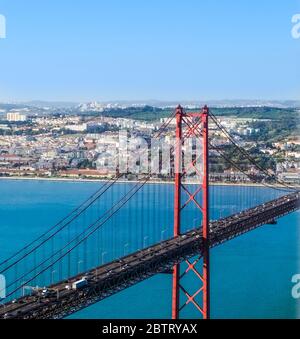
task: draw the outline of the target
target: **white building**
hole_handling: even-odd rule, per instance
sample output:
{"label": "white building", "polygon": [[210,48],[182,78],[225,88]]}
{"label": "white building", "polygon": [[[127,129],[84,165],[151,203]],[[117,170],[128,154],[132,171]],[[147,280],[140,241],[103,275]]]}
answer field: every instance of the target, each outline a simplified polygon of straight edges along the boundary
{"label": "white building", "polygon": [[75,132],[85,132],[87,129],[87,124],[81,124],[79,125],[69,125],[65,126],[65,129],[68,130]]}
{"label": "white building", "polygon": [[7,115],[7,120],[11,122],[23,122],[27,120],[27,116],[24,114],[22,114],[18,112],[8,112]]}

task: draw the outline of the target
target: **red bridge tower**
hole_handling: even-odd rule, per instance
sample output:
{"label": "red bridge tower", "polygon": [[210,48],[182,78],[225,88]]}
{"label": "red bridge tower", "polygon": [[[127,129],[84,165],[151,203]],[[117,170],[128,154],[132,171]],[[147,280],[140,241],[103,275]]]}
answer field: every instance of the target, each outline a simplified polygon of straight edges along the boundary
{"label": "red bridge tower", "polygon": [[[209,173],[208,159],[209,157],[208,144],[208,126],[209,110],[206,105],[200,113],[185,113],[182,107],[178,106],[176,112],[176,135],[175,158],[175,181],[174,204],[174,236],[177,237],[181,235],[181,217],[183,209],[189,204],[194,203],[200,211],[202,215],[203,238],[204,248],[202,255],[193,262],[189,260],[186,261],[187,267],[185,271],[181,270],[181,264],[175,265],[173,272],[172,307],[172,319],[179,319],[181,310],[189,304],[192,303],[200,313],[203,319],[210,319],[210,264],[209,241]],[[201,170],[197,164],[197,159],[193,159],[190,165],[193,169],[202,179],[193,194],[182,180],[186,172],[182,165],[182,146],[187,138],[195,138],[202,140],[203,153]],[[188,273],[194,273],[199,280],[199,289],[194,293],[190,293],[185,289],[181,283],[181,279]],[[188,298],[184,304],[180,307],[180,291]],[[187,194],[188,200],[182,205],[182,191]],[[197,202],[197,194],[202,191],[202,203]],[[201,295],[202,299],[202,303],[196,300]],[[195,267],[201,265],[201,271]]]}

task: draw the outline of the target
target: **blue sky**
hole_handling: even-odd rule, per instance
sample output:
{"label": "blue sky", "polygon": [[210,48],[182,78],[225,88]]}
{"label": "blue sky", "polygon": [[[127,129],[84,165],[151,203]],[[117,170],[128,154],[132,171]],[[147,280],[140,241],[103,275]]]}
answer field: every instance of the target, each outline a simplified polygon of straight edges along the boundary
{"label": "blue sky", "polygon": [[110,100],[139,100],[150,99],[173,100],[251,99],[300,99],[300,40],[293,39],[291,35],[293,13],[300,13],[300,0],[279,1],[269,0],[147,0],[0,0],[0,14],[5,15],[7,22],[7,39],[0,39],[0,100],[38,100],[71,101]]}

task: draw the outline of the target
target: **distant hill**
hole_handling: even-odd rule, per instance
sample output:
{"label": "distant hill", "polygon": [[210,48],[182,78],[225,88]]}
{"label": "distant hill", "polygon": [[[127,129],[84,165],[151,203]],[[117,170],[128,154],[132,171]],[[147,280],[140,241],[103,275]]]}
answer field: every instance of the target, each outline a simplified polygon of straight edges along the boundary
{"label": "distant hill", "polygon": [[[138,106],[137,102],[134,106],[126,106],[123,102],[123,107],[111,108],[103,108],[100,112],[90,111],[80,112],[80,106],[73,103],[50,103],[38,101],[27,103],[0,103],[0,109],[2,116],[7,111],[14,109],[28,108],[34,114],[71,114],[86,115],[101,116],[120,117],[141,120],[153,121],[170,116],[171,112],[175,109],[176,105],[169,103],[170,104],[158,105],[162,102],[156,102],[156,105],[144,105]],[[261,106],[257,104],[262,102],[255,101],[255,105],[251,106],[244,105],[249,102],[243,101],[241,106],[237,105],[233,105],[233,103],[237,104],[238,101],[227,101],[227,106],[224,101],[213,102],[213,101],[207,103],[215,115],[220,116],[232,116],[242,118],[275,119],[282,119],[299,118],[299,113],[297,109],[300,105],[297,101],[275,102],[271,104]],[[182,105],[188,110],[199,110],[205,103],[182,102]]]}
{"label": "distant hill", "polygon": [[[292,108],[259,107],[227,107],[223,108],[217,107],[210,107],[211,111],[217,116],[233,116],[237,118],[270,119],[274,120],[291,119],[296,119],[300,116],[296,109]],[[165,109],[149,106],[143,107],[131,107],[124,109],[114,109],[106,110],[100,113],[94,112],[87,112],[84,114],[99,116],[99,115],[113,117],[127,118],[139,120],[153,121],[158,120],[162,118],[169,117],[172,112],[175,108],[165,108]],[[187,109],[187,111],[192,111],[196,109]]]}
{"label": "distant hill", "polygon": [[293,108],[288,108],[266,107],[234,107],[232,108],[213,108],[211,109],[214,114],[220,116],[232,116],[242,118],[270,119],[286,119],[295,118],[299,117],[299,113]]}

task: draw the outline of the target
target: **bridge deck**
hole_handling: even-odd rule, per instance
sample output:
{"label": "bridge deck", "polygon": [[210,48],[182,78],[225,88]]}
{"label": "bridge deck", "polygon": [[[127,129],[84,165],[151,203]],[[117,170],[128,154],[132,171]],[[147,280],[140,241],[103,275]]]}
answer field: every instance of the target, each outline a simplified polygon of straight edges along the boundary
{"label": "bridge deck", "polygon": [[[27,296],[6,304],[0,308],[0,318],[21,318],[25,319],[36,318],[62,318],[90,305],[108,297],[126,288],[157,274],[170,270],[175,264],[202,253],[202,230],[198,229],[184,234],[179,237],[173,238],[132,254],[121,259],[89,271],[87,277],[88,285],[78,290],[69,290],[65,287],[82,278],[82,274],[49,287],[49,289],[57,291],[51,297]],[[262,225],[274,222],[278,218],[297,210],[300,206],[300,193],[293,193],[240,213],[211,223],[210,247],[213,247],[254,229]]]}

